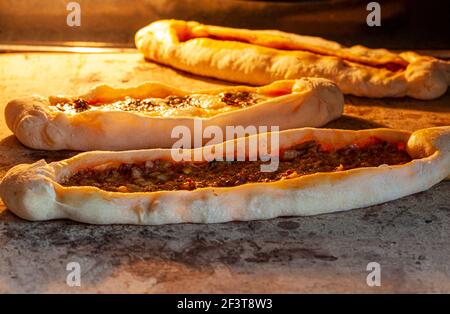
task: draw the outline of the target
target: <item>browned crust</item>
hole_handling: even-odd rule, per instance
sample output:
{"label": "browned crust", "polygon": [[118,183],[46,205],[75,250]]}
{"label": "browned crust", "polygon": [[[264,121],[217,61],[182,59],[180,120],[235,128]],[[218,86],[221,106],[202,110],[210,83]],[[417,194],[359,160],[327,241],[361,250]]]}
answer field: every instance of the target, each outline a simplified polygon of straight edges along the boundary
{"label": "browned crust", "polygon": [[242,91],[275,96],[251,106],[201,119],[204,128],[210,125],[224,129],[228,125],[256,126],[277,126],[281,129],[309,126],[319,127],[340,116],[343,110],[343,95],[332,82],[324,79],[306,79],[278,81],[266,86],[256,87],[238,86],[191,92],[156,82],[147,82],[135,87],[125,88],[115,88],[105,85],[94,88],[84,95],[75,97],[53,96],[46,98],[36,96],[13,100],[7,104],[5,111],[5,119],[9,128],[24,145],[35,149],[58,150],[64,149],[81,150],[117,150],[151,148],[159,147],[166,148],[171,147],[178,140],[170,135],[175,127],[186,126],[194,134],[194,123],[197,117],[188,116],[168,117],[148,116],[145,112],[119,111],[89,111],[73,114],[48,109],[50,105],[63,101],[69,101],[75,98],[83,98],[90,102],[109,102],[122,99],[127,95],[134,98],[165,97],[169,95],[188,95],[194,93],[217,93],[229,91]]}
{"label": "browned crust", "polygon": [[257,85],[263,85],[279,79],[294,79],[302,77],[321,77],[333,80],[344,93],[368,97],[399,97],[408,96],[420,99],[434,99],[444,94],[450,83],[450,63],[412,52],[396,54],[385,49],[371,49],[361,46],[345,47],[337,43],[316,37],[304,36],[271,30],[250,30],[206,25],[192,21],[170,20],[162,20],[153,23],[139,30],[135,37],[136,46],[148,59],[196,74],[242,83]]}
{"label": "browned crust", "polygon": [[[361,168],[331,173],[319,173],[286,180],[267,183],[252,183],[226,188],[204,188],[191,191],[168,191],[127,193],[109,192],[93,187],[64,187],[57,183],[82,167],[91,167],[109,162],[130,163],[153,159],[170,158],[170,150],[163,149],[116,152],[87,152],[63,161],[47,164],[43,160],[31,165],[19,165],[9,171],[0,185],[0,195],[10,210],[24,218],[32,220],[67,218],[88,223],[105,224],[117,223],[136,224],[156,224],[190,222],[209,223],[243,220],[264,219],[288,215],[311,215],[352,209],[381,203],[425,190],[444,179],[450,174],[450,126],[420,130],[413,133],[398,130],[382,129],[355,131],[305,128],[280,132],[281,148],[313,138],[319,142],[336,147],[344,146],[373,136],[389,141],[402,141],[407,143],[407,150],[414,160],[402,165]],[[260,141],[266,136],[258,134]],[[251,137],[245,140],[247,145]],[[196,153],[191,149],[190,154]],[[196,150],[208,149],[204,147]]]}

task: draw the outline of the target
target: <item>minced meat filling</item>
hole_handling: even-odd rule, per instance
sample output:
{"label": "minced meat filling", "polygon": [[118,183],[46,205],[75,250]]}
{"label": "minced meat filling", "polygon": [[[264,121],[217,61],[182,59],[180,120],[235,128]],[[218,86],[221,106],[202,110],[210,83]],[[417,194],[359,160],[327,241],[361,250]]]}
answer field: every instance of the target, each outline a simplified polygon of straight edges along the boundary
{"label": "minced meat filling", "polygon": [[195,94],[184,96],[168,96],[164,98],[152,98],[138,99],[127,97],[112,103],[104,104],[91,104],[86,100],[79,98],[69,102],[59,103],[55,104],[55,108],[59,111],[77,113],[83,112],[89,110],[127,111],[152,112],[160,112],[175,109],[193,109],[197,108],[206,109],[213,109],[233,110],[251,106],[267,98],[258,94],[243,91],[239,92],[224,92],[216,95],[202,94]]}
{"label": "minced meat filling", "polygon": [[316,141],[308,141],[292,147],[281,152],[278,170],[271,172],[260,172],[260,166],[264,161],[245,161],[175,162],[165,160],[155,160],[133,164],[123,164],[119,166],[100,170],[92,169],[85,169],[76,173],[61,184],[65,186],[94,186],[107,191],[128,192],[146,192],[166,190],[192,190],[205,187],[225,187],[236,186],[252,182],[269,182],[294,178],[299,176],[321,172],[333,172],[362,167],[376,167],[383,164],[392,165],[402,164],[412,160],[404,148],[404,144],[395,144],[376,139],[372,139],[370,143],[361,147],[354,145],[348,146],[335,151],[325,151]]}

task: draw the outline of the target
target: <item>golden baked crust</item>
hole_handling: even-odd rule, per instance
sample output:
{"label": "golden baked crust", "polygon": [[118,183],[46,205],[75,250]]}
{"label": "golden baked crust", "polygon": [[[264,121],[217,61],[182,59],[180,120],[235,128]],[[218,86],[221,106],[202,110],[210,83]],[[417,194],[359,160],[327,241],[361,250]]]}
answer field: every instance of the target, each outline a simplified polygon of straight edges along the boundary
{"label": "golden baked crust", "polygon": [[344,47],[335,42],[316,37],[304,36],[272,30],[251,30],[205,25],[192,21],[170,20],[160,20],[143,28],[136,33],[135,40],[136,46],[148,59],[196,74],[247,84],[262,85],[281,79],[297,79],[303,77],[321,77],[333,80],[345,94],[377,98],[382,97],[399,97],[408,96],[419,99],[431,99],[439,97],[445,93],[450,83],[450,63],[427,56],[423,56],[413,52],[394,53],[384,49],[370,49],[362,46]]}
{"label": "golden baked crust", "polygon": [[5,120],[10,129],[24,145],[37,149],[56,150],[67,149],[84,151],[89,150],[117,150],[151,148],[159,147],[164,148],[171,147],[178,139],[170,137],[174,127],[187,126],[193,135],[195,116],[176,116],[162,117],[149,115],[144,112],[122,111],[86,111],[74,114],[49,109],[51,105],[80,97],[90,102],[112,102],[128,96],[140,99],[148,97],[165,97],[169,95],[216,94],[223,92],[237,92],[242,91],[269,96],[266,100],[245,108],[222,113],[201,119],[203,127],[217,126],[223,129],[229,125],[256,126],[279,126],[280,130],[304,126],[319,127],[342,115],[344,102],[342,94],[335,84],[328,80],[315,78],[278,81],[266,86],[258,87],[237,86],[192,92],[185,91],[158,82],[149,82],[135,87],[125,88],[115,88],[104,85],[96,87],[84,95],[76,97],[52,96],[48,98],[36,96],[13,100],[7,104],[5,111]]}
{"label": "golden baked crust", "polygon": [[[215,223],[239,220],[269,219],[280,216],[297,216],[321,214],[353,209],[385,202],[425,190],[444,179],[450,174],[450,127],[436,127],[412,132],[388,129],[377,129],[356,131],[308,128],[280,131],[280,148],[286,147],[313,139],[322,144],[337,148],[373,137],[394,142],[398,141],[406,143],[408,152],[414,159],[410,162],[399,165],[382,165],[378,167],[367,167],[335,172],[324,172],[268,183],[249,183],[232,187],[210,187],[193,190],[124,193],[107,191],[91,186],[63,186],[59,183],[82,168],[101,166],[112,162],[131,163],[160,159],[171,158],[171,150],[161,149],[113,152],[87,152],[66,160],[48,164],[43,160],[30,164],[18,165],[9,170],[0,185],[0,194],[7,207],[17,215],[28,220],[71,219],[77,221],[96,224],[141,224],[146,225],[190,222],[195,223]],[[222,143],[223,154],[237,146]],[[206,147],[202,147],[186,152],[192,155]],[[259,140],[264,141],[267,135],[259,134]],[[258,154],[247,149],[247,154]],[[252,137],[246,137],[247,146]]]}

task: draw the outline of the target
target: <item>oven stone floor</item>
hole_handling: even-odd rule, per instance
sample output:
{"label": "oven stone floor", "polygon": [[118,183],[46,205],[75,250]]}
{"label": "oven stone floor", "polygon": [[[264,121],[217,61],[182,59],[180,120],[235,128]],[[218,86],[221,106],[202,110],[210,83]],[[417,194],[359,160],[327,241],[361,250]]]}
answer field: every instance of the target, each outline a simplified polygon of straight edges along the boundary
{"label": "oven stone floor", "polygon": [[[66,221],[28,222],[16,217],[0,202],[0,292],[173,292],[421,292],[450,292],[450,181],[439,184],[427,191],[384,204],[346,212],[311,217],[281,218],[265,221],[242,222],[208,225],[189,224],[160,226],[93,226]],[[110,54],[60,54],[28,53],[28,54],[0,54],[0,112],[9,99],[31,94],[80,94],[95,84],[132,85],[148,80],[157,80],[188,89],[198,89],[224,85],[222,82],[197,77],[144,61],[138,53]],[[410,130],[439,125],[450,125],[450,92],[435,101],[419,101],[411,99],[374,100],[346,96],[345,116],[331,123],[327,127],[356,129],[376,127],[394,127]],[[6,127],[2,113],[0,117],[0,178],[12,165],[43,159],[52,161],[72,156],[74,152],[47,152],[27,149],[20,144]],[[381,268],[381,287],[369,287],[365,281],[369,273],[366,269],[369,262],[378,262]],[[66,268],[71,261],[79,263],[81,270],[81,286],[70,287],[65,280],[72,272]]]}

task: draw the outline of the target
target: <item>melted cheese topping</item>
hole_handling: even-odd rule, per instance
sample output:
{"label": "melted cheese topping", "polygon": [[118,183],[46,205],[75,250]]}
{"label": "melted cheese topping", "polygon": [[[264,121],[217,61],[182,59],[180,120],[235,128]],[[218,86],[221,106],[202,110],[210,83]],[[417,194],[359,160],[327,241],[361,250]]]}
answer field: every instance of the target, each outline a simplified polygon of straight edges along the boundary
{"label": "melted cheese topping", "polygon": [[59,103],[49,107],[55,111],[61,111],[68,114],[76,114],[88,111],[128,111],[144,113],[145,115],[163,117],[211,117],[223,113],[240,109],[251,106],[268,99],[270,97],[259,94],[246,92],[225,92],[216,95],[204,94],[193,94],[186,96],[169,96],[165,98],[155,98],[135,99],[130,97],[111,103],[98,103],[94,104],[80,98],[69,102]]}

